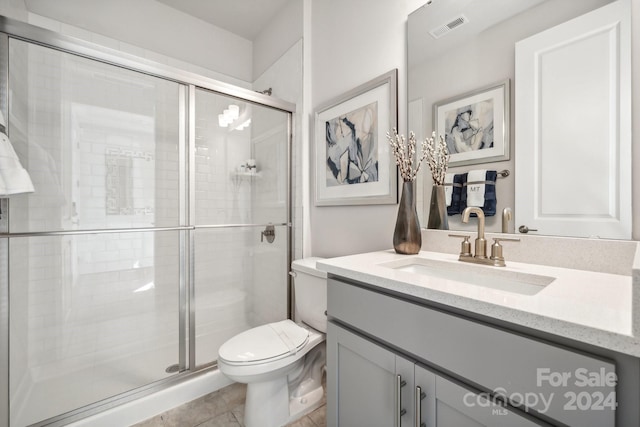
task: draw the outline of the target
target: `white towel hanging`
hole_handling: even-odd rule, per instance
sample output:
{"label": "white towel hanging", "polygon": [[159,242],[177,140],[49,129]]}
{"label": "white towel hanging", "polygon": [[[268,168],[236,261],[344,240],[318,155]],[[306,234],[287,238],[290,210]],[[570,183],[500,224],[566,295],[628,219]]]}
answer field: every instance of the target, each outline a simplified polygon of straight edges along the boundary
{"label": "white towel hanging", "polygon": [[468,172],[467,179],[467,206],[483,207],[485,200],[485,192],[486,170],[472,170]]}
{"label": "white towel hanging", "polygon": [[35,192],[30,176],[27,171],[23,168],[15,151],[6,133],[6,123],[4,117],[0,111],[0,195],[4,196],[17,194]]}

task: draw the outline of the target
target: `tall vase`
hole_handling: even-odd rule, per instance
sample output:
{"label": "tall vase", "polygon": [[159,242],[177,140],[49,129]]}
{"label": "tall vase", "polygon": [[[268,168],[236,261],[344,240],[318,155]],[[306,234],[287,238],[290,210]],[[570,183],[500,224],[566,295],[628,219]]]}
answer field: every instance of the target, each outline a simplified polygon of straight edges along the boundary
{"label": "tall vase", "polygon": [[393,243],[395,251],[400,254],[417,254],[420,250],[422,242],[420,226],[416,209],[414,181],[404,181],[403,186],[393,238]]}
{"label": "tall vase", "polygon": [[432,189],[427,227],[429,229],[437,229],[448,230],[448,219],[447,210],[444,187],[443,185],[434,184]]}

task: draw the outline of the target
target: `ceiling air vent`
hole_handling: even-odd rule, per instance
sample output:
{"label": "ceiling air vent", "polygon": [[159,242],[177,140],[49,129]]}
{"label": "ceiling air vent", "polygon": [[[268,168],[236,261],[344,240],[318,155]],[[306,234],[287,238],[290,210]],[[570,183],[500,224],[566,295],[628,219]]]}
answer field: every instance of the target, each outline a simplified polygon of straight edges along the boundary
{"label": "ceiling air vent", "polygon": [[440,38],[455,29],[470,21],[464,15],[460,15],[449,22],[443,25],[437,27],[430,31],[429,30],[430,35],[436,39]]}

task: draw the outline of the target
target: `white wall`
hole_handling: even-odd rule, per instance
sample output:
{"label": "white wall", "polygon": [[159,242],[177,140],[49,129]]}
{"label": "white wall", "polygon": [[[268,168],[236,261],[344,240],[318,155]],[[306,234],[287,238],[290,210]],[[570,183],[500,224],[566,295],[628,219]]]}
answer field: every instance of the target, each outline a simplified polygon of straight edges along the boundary
{"label": "white wall", "polygon": [[[154,0],[111,0],[107,1],[95,0],[24,0],[28,12],[64,24],[94,33],[103,37],[94,37],[90,40],[110,47],[119,48],[115,43],[121,42],[214,71],[222,75],[248,82],[252,82],[252,43],[248,40],[167,6]],[[3,0],[0,4],[0,11],[20,20],[23,13],[17,0]],[[60,28],[53,28],[45,20],[30,16],[28,22],[68,34],[85,38],[82,32],[71,33]],[[131,52],[147,58],[139,52]]]}
{"label": "white wall", "polygon": [[[312,1],[311,28],[312,106],[313,110],[337,96],[394,68],[398,68],[398,125],[401,133],[406,129],[406,24],[408,14],[423,4],[425,0],[351,0],[347,2],[342,0]],[[314,256],[335,256],[391,248],[398,205],[363,206],[319,207],[311,206],[311,251]],[[312,137],[309,149],[313,152],[314,141]],[[311,186],[315,180],[311,176]]]}
{"label": "white wall", "polygon": [[[303,2],[299,0],[290,0],[276,15],[270,22],[268,26],[263,29],[253,41],[253,75],[254,81],[263,74],[295,45],[303,36]],[[267,88],[255,87],[255,90],[262,90]],[[293,76],[294,80],[298,76]]]}

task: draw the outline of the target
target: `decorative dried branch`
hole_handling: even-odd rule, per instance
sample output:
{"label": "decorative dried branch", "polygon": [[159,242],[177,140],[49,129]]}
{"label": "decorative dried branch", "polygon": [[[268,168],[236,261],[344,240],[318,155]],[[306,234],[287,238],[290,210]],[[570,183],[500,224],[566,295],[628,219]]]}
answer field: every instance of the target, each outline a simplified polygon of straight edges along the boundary
{"label": "decorative dried branch", "polygon": [[443,136],[440,135],[437,143],[435,132],[433,132],[431,138],[427,138],[423,143],[423,150],[426,149],[427,155],[427,160],[431,173],[434,184],[440,185],[444,184],[445,177],[450,157],[446,143]]}
{"label": "decorative dried branch", "polygon": [[418,174],[423,161],[426,159],[431,171],[433,179],[436,184],[443,184],[449,160],[449,155],[444,138],[440,136],[438,145],[435,142],[435,131],[430,138],[426,138],[421,144],[422,152],[414,170],[413,165],[416,154],[416,139],[414,133],[410,131],[408,144],[403,135],[398,135],[397,130],[393,128],[393,136],[387,132],[387,136],[402,177],[405,182],[414,181]]}

